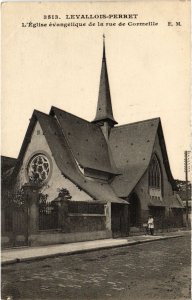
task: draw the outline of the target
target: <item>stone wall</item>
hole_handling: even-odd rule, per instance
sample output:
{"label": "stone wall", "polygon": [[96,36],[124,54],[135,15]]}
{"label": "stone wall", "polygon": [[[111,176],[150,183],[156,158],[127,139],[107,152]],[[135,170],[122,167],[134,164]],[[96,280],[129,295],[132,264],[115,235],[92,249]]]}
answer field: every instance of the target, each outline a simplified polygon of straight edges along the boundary
{"label": "stone wall", "polygon": [[[39,191],[37,186],[25,185],[24,188],[24,197],[27,197],[27,206],[23,212],[23,209],[18,209],[18,211],[11,211],[13,219],[13,227],[6,231],[5,225],[5,209],[2,210],[2,247],[11,247],[25,245],[32,246],[74,242],[106,238],[112,238],[111,225],[110,205],[94,201],[91,205],[90,201],[86,202],[79,201],[63,200],[56,204],[58,208],[57,220],[58,220],[57,227],[48,229],[44,228],[40,230],[39,223],[40,212],[39,209]],[[73,209],[76,213],[70,211],[71,203]],[[14,222],[19,221],[19,226]],[[55,215],[53,215],[54,219]]]}
{"label": "stone wall", "polygon": [[41,232],[37,234],[34,234],[30,236],[30,242],[31,246],[35,246],[46,245],[55,244],[72,243],[84,241],[88,241],[95,240],[111,238],[113,236],[112,235],[111,231],[106,230],[104,231],[97,231],[77,233],[72,233],[52,232]]}

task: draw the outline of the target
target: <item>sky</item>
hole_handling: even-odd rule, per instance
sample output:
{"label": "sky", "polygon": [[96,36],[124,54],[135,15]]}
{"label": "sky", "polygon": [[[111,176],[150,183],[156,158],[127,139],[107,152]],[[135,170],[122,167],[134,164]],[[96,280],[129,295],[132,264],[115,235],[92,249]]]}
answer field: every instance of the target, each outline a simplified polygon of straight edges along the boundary
{"label": "sky", "polygon": [[[48,114],[51,106],[55,106],[87,120],[92,121],[95,117],[98,95],[102,53],[102,35],[105,34],[107,64],[114,116],[119,125],[157,117],[161,118],[170,164],[174,178],[184,179],[184,151],[189,150],[190,134],[190,30],[190,4],[186,1],[146,1],[144,6],[142,1],[132,1],[121,3],[7,3],[3,3],[2,16],[2,103],[1,107],[2,121],[2,131],[1,136],[2,142],[1,153],[6,156],[17,157],[34,108]],[[112,15],[111,19],[66,19],[66,15]],[[49,26],[50,22],[67,23],[86,23],[86,26],[78,26],[58,27]],[[138,23],[156,22],[158,26],[128,26],[128,22]],[[117,18],[114,14],[137,14],[137,19]],[[28,27],[30,21],[34,24],[47,23],[46,27]],[[45,15],[58,15],[60,19],[44,19]],[[180,22],[182,26],[175,26],[176,22]],[[173,26],[168,26],[168,22],[172,22]],[[98,26],[98,22],[103,23],[103,26]],[[126,25],[120,26],[120,21]]]}

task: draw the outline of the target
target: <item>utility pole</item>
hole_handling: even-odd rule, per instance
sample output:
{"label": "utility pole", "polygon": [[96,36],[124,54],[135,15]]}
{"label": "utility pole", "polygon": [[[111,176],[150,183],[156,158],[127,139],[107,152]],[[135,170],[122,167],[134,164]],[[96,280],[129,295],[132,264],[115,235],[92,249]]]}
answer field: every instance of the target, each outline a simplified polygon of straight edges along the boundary
{"label": "utility pole", "polygon": [[185,173],[186,189],[186,225],[188,229],[189,223],[188,216],[189,210],[188,203],[189,195],[188,191],[189,187],[188,182],[188,173],[190,170],[190,151],[185,151],[184,156],[184,169]]}

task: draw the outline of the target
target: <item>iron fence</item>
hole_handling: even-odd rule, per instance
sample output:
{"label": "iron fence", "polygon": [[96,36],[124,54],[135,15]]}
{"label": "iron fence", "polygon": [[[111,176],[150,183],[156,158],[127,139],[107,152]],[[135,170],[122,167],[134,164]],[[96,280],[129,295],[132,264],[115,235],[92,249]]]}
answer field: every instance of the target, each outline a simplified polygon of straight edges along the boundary
{"label": "iron fence", "polygon": [[56,203],[42,202],[44,203],[39,203],[39,230],[43,230],[58,229],[58,225],[59,211],[58,206]]}
{"label": "iron fence", "polygon": [[84,214],[96,214],[101,215],[99,214],[104,214],[104,204],[100,203],[92,203],[80,201],[69,201],[68,204],[68,211],[69,213]]}

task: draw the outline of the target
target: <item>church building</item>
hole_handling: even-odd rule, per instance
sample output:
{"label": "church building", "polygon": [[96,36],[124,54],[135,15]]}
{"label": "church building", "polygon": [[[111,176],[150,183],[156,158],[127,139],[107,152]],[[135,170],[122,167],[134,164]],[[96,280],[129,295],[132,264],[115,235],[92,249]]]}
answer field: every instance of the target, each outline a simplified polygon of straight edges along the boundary
{"label": "church building", "polygon": [[[31,245],[36,245],[67,242],[125,236],[143,231],[143,225],[150,214],[154,217],[156,230],[183,226],[183,205],[176,191],[176,187],[171,171],[160,118],[149,119],[123,125],[118,125],[113,114],[104,43],[97,109],[95,119],[90,122],[63,110],[63,108],[51,107],[49,114],[34,110],[18,157],[11,169],[8,187],[12,183],[14,192],[24,189],[28,191],[24,198],[24,202],[28,200],[30,214],[29,218],[30,228],[27,238]],[[9,234],[16,221],[12,220],[12,224],[6,221],[8,216],[6,212],[2,214],[3,230],[2,236],[6,236],[11,239]],[[22,233],[17,234],[21,239]],[[32,198],[27,200],[27,195]],[[35,197],[31,196],[34,191]]]}

